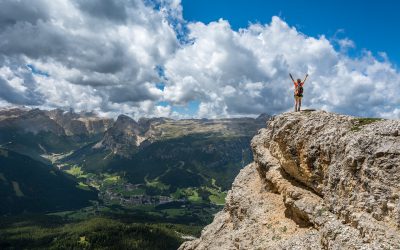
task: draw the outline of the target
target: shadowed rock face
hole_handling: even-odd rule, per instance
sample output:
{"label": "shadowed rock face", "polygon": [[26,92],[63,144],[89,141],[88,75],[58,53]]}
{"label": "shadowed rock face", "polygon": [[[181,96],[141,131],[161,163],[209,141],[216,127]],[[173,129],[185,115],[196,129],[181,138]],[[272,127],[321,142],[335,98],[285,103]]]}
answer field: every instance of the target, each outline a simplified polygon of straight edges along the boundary
{"label": "shadowed rock face", "polygon": [[95,114],[90,112],[84,113],[76,113],[69,111],[69,112],[59,109],[53,109],[55,110],[45,111],[49,117],[55,121],[64,128],[66,135],[86,135],[103,133],[104,132],[113,125],[114,121],[113,119],[100,117]]}
{"label": "shadowed rock face", "polygon": [[192,135],[200,135],[214,137],[218,136],[227,137],[231,136],[234,137],[241,136],[245,137],[254,135],[257,130],[264,125],[268,115],[264,114],[257,119],[251,118],[242,118],[220,119],[209,120],[207,119],[189,119],[175,120],[167,118],[141,118],[137,122],[131,118],[125,115],[120,115],[112,127],[105,132],[102,140],[93,146],[94,149],[102,149],[111,150],[112,153],[125,158],[131,158],[135,152],[157,141],[172,139]]}
{"label": "shadowed rock face", "polygon": [[104,147],[110,150],[115,154],[123,156],[129,158],[135,151],[144,139],[141,136],[141,127],[136,121],[129,117],[125,115],[120,115],[117,119],[113,126],[105,132],[103,139],[94,147]]}
{"label": "shadowed rock face", "polygon": [[48,111],[36,109],[12,108],[0,109],[0,128],[12,128],[21,130],[23,132],[31,132],[35,134],[42,131],[45,132],[50,132],[59,136],[64,135],[68,136],[77,135],[87,135],[103,133],[114,124],[113,119],[99,117],[93,113],[81,113],[67,112],[60,109],[56,109]]}
{"label": "shadowed rock face", "polygon": [[322,111],[309,112],[286,113],[275,117],[270,120],[266,129],[261,129],[251,142],[255,161],[241,171],[234,183],[226,199],[224,210],[217,214],[213,223],[204,229],[200,238],[183,244],[180,249],[363,249],[400,249],[400,121],[365,119],[334,114]]}
{"label": "shadowed rock face", "polygon": [[24,132],[28,132],[36,134],[42,131],[46,132],[50,132],[59,136],[65,135],[65,132],[63,128],[53,120],[47,116],[46,112],[38,109],[33,109],[29,110],[14,108],[15,109],[0,110],[0,129],[10,128]]}

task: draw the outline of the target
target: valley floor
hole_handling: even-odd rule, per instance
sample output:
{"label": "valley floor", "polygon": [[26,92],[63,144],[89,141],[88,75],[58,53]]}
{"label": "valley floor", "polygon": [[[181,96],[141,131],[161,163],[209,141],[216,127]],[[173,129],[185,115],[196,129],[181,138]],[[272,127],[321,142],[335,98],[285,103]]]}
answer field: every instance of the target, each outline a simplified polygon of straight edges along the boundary
{"label": "valley floor", "polygon": [[132,184],[118,174],[101,174],[85,173],[78,167],[64,168],[65,172],[75,177],[78,181],[78,188],[85,190],[96,189],[98,193],[98,201],[92,201],[92,205],[78,210],[62,211],[43,214],[25,214],[17,216],[3,216],[0,221],[0,249],[61,249],[65,248],[108,249],[177,249],[182,242],[199,236],[202,228],[212,221],[213,216],[223,207],[217,203],[223,203],[226,194],[216,187],[182,188],[178,189],[173,193],[169,193],[164,184],[156,180],[146,179],[144,184]]}

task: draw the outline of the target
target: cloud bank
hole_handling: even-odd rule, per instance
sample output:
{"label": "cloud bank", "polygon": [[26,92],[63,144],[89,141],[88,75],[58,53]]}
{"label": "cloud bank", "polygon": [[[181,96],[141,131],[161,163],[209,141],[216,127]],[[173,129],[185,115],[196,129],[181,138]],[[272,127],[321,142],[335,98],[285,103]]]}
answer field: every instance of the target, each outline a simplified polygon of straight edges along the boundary
{"label": "cloud bank", "polygon": [[[278,113],[293,109],[293,87],[288,76],[289,72],[301,79],[306,72],[311,75],[305,86],[304,106],[355,115],[400,118],[400,91],[398,85],[400,78],[399,72],[384,56],[377,58],[367,51],[357,58],[349,56],[346,51],[357,45],[349,39],[330,41],[323,36],[311,37],[301,33],[276,16],[269,24],[252,24],[238,31],[233,30],[225,19],[205,24],[200,22],[189,23],[182,19],[182,8],[179,0],[164,0],[150,1],[134,0],[126,1],[118,0],[96,1],[92,0],[24,1],[3,0],[0,5],[0,105],[23,105],[47,108],[73,108],[77,110],[93,110],[106,115],[125,113],[135,116],[206,117],[222,117],[257,115],[261,113]],[[199,105],[193,108],[193,102]]]}

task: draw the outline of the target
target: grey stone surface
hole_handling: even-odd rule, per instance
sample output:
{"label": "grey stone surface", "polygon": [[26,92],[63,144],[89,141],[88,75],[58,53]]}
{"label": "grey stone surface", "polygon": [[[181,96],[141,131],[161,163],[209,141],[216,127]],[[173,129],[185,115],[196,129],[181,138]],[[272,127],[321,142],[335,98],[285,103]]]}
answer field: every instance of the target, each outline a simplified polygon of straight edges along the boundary
{"label": "grey stone surface", "polygon": [[204,229],[200,238],[183,244],[179,249],[400,249],[400,121],[365,119],[319,111],[284,113],[273,118],[269,121],[266,129],[261,129],[251,142],[255,161],[243,169],[237,177],[226,199],[224,210],[217,214],[213,223]]}

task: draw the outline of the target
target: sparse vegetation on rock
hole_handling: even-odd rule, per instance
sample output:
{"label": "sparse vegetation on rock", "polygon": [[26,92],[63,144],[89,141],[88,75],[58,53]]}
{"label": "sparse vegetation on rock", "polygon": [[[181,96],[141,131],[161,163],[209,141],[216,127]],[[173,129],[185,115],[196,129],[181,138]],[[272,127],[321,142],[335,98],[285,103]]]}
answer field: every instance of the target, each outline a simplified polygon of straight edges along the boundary
{"label": "sparse vegetation on rock", "polygon": [[275,117],[270,120],[266,129],[262,129],[252,140],[254,162],[244,168],[236,178],[226,199],[224,210],[217,214],[213,222],[204,229],[200,238],[181,245],[180,250],[197,249],[378,249],[400,249],[400,182],[400,121],[358,118],[320,111],[310,112],[286,113]]}

